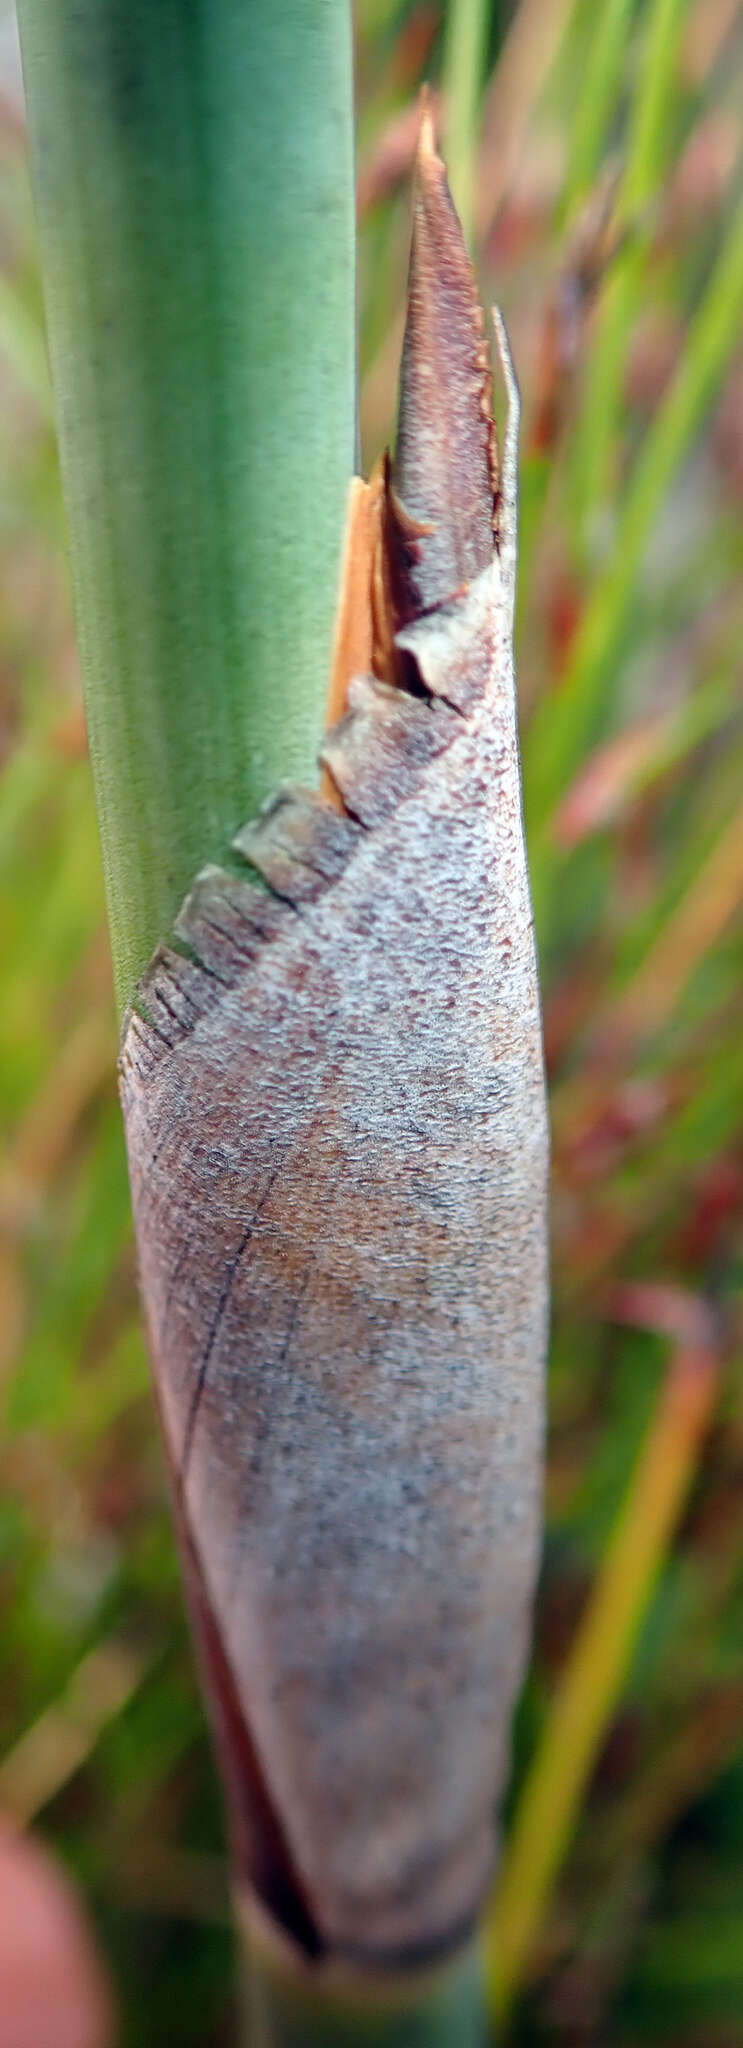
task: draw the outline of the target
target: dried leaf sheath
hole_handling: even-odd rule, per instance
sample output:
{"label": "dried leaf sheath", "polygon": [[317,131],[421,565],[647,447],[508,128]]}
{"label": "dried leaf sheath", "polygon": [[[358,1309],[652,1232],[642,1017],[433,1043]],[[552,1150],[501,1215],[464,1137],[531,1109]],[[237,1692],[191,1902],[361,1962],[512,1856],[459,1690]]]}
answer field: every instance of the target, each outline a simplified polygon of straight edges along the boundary
{"label": "dried leaf sheath", "polygon": [[494,496],[497,485],[497,460],[492,411],[492,380],[483,320],[474,280],[441,161],[435,152],[432,121],[424,112],[417,158],[407,316],[401,370],[400,410],[393,473],[394,492],[408,517],[418,521],[428,538],[419,552],[410,595],[422,611],[446,599],[488,566],[492,557]]}
{"label": "dried leaf sheath", "polygon": [[[227,1699],[232,1772],[240,1739],[254,1793],[242,1852],[253,1881],[316,1949],[373,1962],[436,1953],[469,1928],[493,1864],[492,1804],[504,1781],[510,1712],[524,1663],[538,1541],[546,1298],[546,1136],[537,985],[521,814],[512,657],[515,468],[512,438],[504,452],[497,554],[450,588],[449,567],[492,532],[492,474],[470,451],[482,444],[481,338],[475,318],[460,307],[461,348],[435,373],[448,463],[474,479],[447,510],[439,447],[415,459],[410,335],[393,487],[388,487],[385,571],[401,619],[389,683],[370,673],[351,680],[347,710],[327,737],[322,756],[344,809],[302,790],[284,789],[238,843],[263,883],[213,869],[199,877],[179,917],[178,940],[154,958],[123,1041],[121,1080],[142,1280],[162,1415],[223,1721]],[[416,228],[466,280],[455,217],[423,137]],[[416,504],[401,495],[415,473]]]}

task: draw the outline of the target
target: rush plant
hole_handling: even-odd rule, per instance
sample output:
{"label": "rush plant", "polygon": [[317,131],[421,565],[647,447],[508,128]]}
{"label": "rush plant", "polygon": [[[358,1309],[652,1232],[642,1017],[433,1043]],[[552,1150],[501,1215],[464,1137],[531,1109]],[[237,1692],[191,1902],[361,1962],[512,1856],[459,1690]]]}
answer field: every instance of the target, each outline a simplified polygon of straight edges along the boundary
{"label": "rush plant", "polygon": [[239,1923],[245,1935],[249,2041],[476,2044],[486,2031],[474,1931],[493,1862],[493,1814],[507,1768],[509,1719],[525,1658],[538,1547],[546,1303],[546,1131],[537,984],[522,824],[513,673],[518,401],[505,332],[494,316],[509,417],[497,453],[485,324],[427,113],[421,122],[396,451],[367,484],[355,476],[350,24],[341,0],[127,0],[24,0],[21,16],[54,387],[122,1027],[120,1070],[142,1288],[184,1572],[226,1790]]}

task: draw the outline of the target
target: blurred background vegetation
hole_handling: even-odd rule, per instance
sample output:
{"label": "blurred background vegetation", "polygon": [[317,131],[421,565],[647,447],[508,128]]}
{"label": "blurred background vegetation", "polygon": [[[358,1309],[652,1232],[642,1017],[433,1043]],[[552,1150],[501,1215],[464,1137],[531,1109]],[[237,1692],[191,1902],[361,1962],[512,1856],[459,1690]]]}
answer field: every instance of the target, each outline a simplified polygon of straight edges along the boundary
{"label": "blurred background vegetation", "polygon": [[[367,467],[392,431],[409,225],[409,173],[420,81],[432,82],[485,297],[504,305],[525,406],[518,659],[528,828],[543,979],[554,1138],[554,1306],[546,1544],[532,1669],[520,1710],[502,1875],[487,1925],[500,2039],[522,2044],[739,2048],[743,2035],[743,1029],[743,4],[728,0],[357,0],[362,446]],[[184,1622],[139,1318],[122,1135],[114,1083],[115,1029],[99,860],[71,615],[14,26],[0,11],[0,920],[2,930],[0,1244],[0,1813],[38,1827],[83,1886],[117,1984],[124,2044],[225,2045],[231,2038],[231,1958],[221,1814]]]}

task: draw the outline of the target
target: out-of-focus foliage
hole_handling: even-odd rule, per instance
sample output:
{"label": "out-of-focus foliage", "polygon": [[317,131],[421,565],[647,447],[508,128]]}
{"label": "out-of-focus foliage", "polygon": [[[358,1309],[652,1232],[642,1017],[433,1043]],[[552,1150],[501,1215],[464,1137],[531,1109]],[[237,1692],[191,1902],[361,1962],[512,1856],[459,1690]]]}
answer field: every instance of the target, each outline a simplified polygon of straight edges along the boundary
{"label": "out-of-focus foliage", "polygon": [[[555,1285],[547,1539],[533,1666],[520,1714],[503,1881],[489,1921],[507,2037],[523,2044],[733,2048],[743,2036],[743,1458],[741,1315],[743,1174],[743,4],[734,0],[527,0],[485,7],[470,46],[487,54],[484,78],[469,81],[447,45],[446,74],[483,117],[472,139],[474,240],[485,300],[497,295],[508,321],[525,397],[519,659],[526,791],[553,1107]],[[22,119],[11,37],[0,39],[0,910],[2,930],[0,1248],[0,1810],[38,1824],[83,1883],[118,1982],[125,2043],[217,2044],[230,2038],[230,1949],[220,1811],[181,1607],[138,1313],[123,1148],[114,1085],[115,1036],[100,873],[73,638]],[[367,465],[391,432],[401,324],[417,86],[441,81],[444,8],[434,0],[360,0],[357,6],[362,434]]]}

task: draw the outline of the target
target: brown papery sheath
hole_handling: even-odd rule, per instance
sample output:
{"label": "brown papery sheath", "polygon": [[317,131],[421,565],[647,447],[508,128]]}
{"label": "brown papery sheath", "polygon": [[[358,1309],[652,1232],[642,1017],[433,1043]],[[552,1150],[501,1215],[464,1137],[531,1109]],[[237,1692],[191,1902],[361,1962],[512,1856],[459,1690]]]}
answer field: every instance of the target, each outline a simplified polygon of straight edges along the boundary
{"label": "brown papery sheath", "polygon": [[494,316],[510,412],[497,475],[482,317],[444,174],[424,118],[417,164],[409,307],[396,455],[365,509],[358,493],[339,648],[368,649],[368,672],[333,678],[333,700],[346,706],[321,749],[329,795],[285,787],[236,841],[245,869],[206,868],[183,905],[173,940],[153,958],[126,1026],[120,1068],[143,1295],[191,1595],[208,1672],[241,1870],[268,1906],[314,1953],[396,1965],[442,1953],[471,1928],[494,1864],[494,1813],[507,1770],[510,1715],[525,1663],[539,1538],[547,1284],[546,1225],[547,1140],[537,977],[522,822],[512,647],[516,543],[517,398],[502,323]]}

